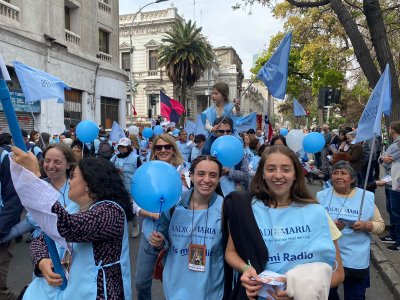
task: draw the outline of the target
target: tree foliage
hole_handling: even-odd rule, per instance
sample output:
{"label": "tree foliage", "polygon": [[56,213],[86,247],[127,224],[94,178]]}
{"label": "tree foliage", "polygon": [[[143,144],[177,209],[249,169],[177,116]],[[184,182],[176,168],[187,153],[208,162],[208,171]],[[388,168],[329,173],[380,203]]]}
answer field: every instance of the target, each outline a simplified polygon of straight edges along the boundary
{"label": "tree foliage", "polygon": [[161,40],[164,44],[159,48],[158,57],[160,67],[165,67],[167,75],[172,82],[180,88],[181,92],[181,103],[184,104],[186,96],[186,89],[192,87],[196,82],[202,76],[203,72],[209,68],[214,58],[214,53],[212,47],[201,33],[201,28],[196,28],[196,23],[186,22],[178,18],[169,31],[165,32],[165,37]]}
{"label": "tree foliage", "polygon": [[[398,120],[400,116],[400,96],[397,68],[399,57],[393,55],[399,53],[400,15],[400,3],[396,0],[287,0],[282,3],[283,6],[288,5],[283,9],[278,5],[273,7],[270,0],[242,0],[235,8],[256,3],[267,5],[273,10],[276,15],[294,23],[299,21],[299,16],[306,15],[312,18],[309,26],[303,28],[311,33],[317,30],[335,39],[334,43],[342,46],[344,51],[352,50],[360,68],[367,81],[370,88],[374,87],[388,63],[390,67],[392,80],[392,109],[391,120]],[[308,38],[304,33],[301,37]],[[333,57],[337,52],[331,52]]]}

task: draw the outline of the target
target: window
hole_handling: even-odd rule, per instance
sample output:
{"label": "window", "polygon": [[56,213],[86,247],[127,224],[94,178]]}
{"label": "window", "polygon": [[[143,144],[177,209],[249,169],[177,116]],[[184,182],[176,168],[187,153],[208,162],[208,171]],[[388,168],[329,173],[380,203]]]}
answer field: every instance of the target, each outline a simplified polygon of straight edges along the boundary
{"label": "window", "polygon": [[109,54],[109,33],[101,29],[99,29],[99,51],[105,53]]}
{"label": "window", "polygon": [[81,104],[82,92],[79,90],[73,89],[71,90],[65,90],[64,117],[64,123],[66,128],[70,128],[70,124],[77,124],[81,121],[82,117],[82,102]]}
{"label": "window", "polygon": [[158,55],[157,50],[149,50],[149,70],[157,70],[158,68]]}
{"label": "window", "polygon": [[106,129],[111,129],[113,121],[119,122],[119,100],[117,99],[105,97],[101,97],[101,125]]}
{"label": "window", "polygon": [[71,25],[70,8],[65,6],[64,8],[65,12],[65,29],[71,31]]}
{"label": "window", "polygon": [[130,53],[128,52],[122,52],[121,55],[121,68],[126,71],[130,71]]}
{"label": "window", "polygon": [[149,95],[148,96],[148,108],[151,109],[152,115],[154,117],[158,115],[159,113],[159,94],[151,94]]}

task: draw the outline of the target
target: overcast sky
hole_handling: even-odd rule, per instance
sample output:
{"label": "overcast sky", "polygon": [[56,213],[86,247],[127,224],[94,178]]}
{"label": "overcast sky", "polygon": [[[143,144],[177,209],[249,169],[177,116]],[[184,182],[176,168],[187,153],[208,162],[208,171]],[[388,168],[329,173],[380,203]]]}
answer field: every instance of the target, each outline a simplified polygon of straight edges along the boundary
{"label": "overcast sky", "polygon": [[[241,0],[175,0],[150,5],[142,11],[147,11],[163,9],[173,6],[178,7],[178,13],[185,18],[186,21],[195,19],[196,22],[203,27],[203,33],[208,39],[214,47],[227,46],[232,46],[237,52],[243,63],[243,68],[246,78],[250,77],[250,68],[252,67],[253,55],[261,51],[265,45],[269,45],[270,37],[283,30],[283,23],[275,19],[271,14],[269,8],[257,4],[253,6],[251,15],[249,15],[249,7],[245,10],[241,9],[233,11],[231,7]],[[119,0],[120,14],[125,14],[134,13],[152,0]]]}

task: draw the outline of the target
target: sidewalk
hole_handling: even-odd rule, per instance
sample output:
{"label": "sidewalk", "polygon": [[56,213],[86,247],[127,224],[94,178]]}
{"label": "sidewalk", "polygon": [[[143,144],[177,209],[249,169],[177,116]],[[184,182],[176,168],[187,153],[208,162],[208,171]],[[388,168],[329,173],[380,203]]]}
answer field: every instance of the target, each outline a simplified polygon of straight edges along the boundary
{"label": "sidewalk", "polygon": [[[373,235],[371,245],[371,261],[379,272],[383,280],[387,285],[392,292],[395,299],[400,299],[400,252],[392,252],[387,249],[388,244],[385,244],[381,242],[378,236]],[[376,191],[375,202],[381,214],[386,226],[390,225],[389,224],[389,217],[386,210],[386,199],[385,195],[384,188],[378,188]]]}

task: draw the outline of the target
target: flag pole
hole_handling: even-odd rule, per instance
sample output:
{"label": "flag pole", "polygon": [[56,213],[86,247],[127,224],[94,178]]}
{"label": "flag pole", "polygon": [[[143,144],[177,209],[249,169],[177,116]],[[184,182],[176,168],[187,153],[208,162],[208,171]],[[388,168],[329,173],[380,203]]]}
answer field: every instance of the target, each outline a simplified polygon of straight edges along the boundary
{"label": "flag pole", "polygon": [[365,195],[368,182],[368,176],[370,171],[373,153],[374,151],[376,138],[376,134],[374,134],[372,144],[368,162],[366,175],[364,185],[363,190],[360,207],[359,209],[358,220],[360,220],[361,219],[362,211]]}

